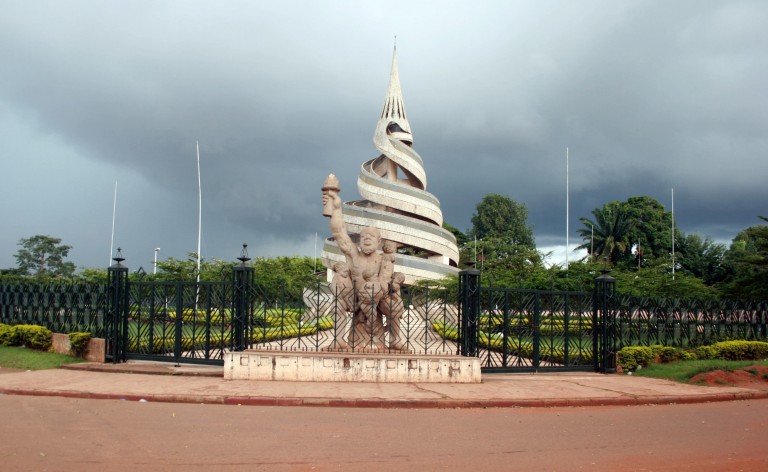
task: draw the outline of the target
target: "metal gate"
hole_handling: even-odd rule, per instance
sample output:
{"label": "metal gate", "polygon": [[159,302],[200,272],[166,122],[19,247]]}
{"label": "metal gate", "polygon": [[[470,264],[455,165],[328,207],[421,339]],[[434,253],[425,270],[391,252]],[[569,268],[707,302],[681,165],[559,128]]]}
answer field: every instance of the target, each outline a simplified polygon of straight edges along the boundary
{"label": "metal gate", "polygon": [[128,293],[128,315],[126,319],[126,358],[194,363],[222,363],[224,349],[232,344],[232,285],[221,282],[130,282]]}
{"label": "metal gate", "polygon": [[479,286],[480,272],[472,269],[460,273],[461,310],[460,314],[462,355],[480,357],[484,372],[590,371],[608,372],[615,368],[616,337],[615,333],[614,280],[607,276],[598,277],[595,282],[595,290],[591,292],[533,290],[483,287]]}
{"label": "metal gate", "polygon": [[479,354],[485,371],[505,370],[526,371],[557,370],[594,370],[594,331],[592,301],[592,294],[585,292],[563,292],[528,290],[482,288],[481,293],[481,304],[483,308],[478,325],[480,350]]}

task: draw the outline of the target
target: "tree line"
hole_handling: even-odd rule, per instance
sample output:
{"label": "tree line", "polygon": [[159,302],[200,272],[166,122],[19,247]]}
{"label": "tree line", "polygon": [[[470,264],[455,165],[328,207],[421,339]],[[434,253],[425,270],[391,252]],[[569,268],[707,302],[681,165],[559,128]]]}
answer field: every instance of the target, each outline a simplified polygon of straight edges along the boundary
{"label": "tree line", "polygon": [[[503,287],[556,290],[589,290],[595,277],[607,269],[617,280],[617,291],[641,296],[680,297],[702,299],[751,299],[768,300],[768,229],[766,217],[760,216],[762,223],[746,228],[734,238],[729,247],[697,234],[685,234],[673,225],[672,215],[659,201],[647,196],[630,197],[625,201],[613,201],[593,210],[590,217],[582,217],[577,231],[583,243],[576,250],[586,251],[586,257],[564,266],[546,264],[548,255],[537,249],[526,206],[504,195],[488,194],[477,204],[468,230],[462,231],[446,223],[444,227],[455,235],[460,251],[460,268],[475,267],[482,271],[482,284]],[[51,236],[38,235],[18,241],[20,248],[16,254],[17,268],[0,269],[0,281],[31,277],[40,280],[59,278],[93,281],[106,280],[106,269],[83,269],[76,275],[74,263],[65,261],[71,247]],[[276,291],[283,290],[295,294],[315,278],[314,269],[320,265],[312,257],[257,258],[251,261],[259,281]],[[197,255],[190,252],[185,260],[170,258],[157,262],[157,274],[131,274],[149,280],[192,281],[197,279]],[[236,262],[202,260],[199,280],[208,281],[227,280]],[[448,278],[443,284],[452,284],[456,281]]]}

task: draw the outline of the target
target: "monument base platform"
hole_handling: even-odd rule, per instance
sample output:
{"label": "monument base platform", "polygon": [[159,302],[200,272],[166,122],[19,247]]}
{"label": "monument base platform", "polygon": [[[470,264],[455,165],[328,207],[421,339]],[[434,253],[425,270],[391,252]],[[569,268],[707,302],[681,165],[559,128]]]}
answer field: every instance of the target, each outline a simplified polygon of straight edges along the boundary
{"label": "monument base platform", "polygon": [[283,351],[246,350],[237,352],[224,352],[224,378],[228,380],[328,381],[351,382],[458,383],[481,383],[481,367],[479,358],[455,356],[432,356],[401,354],[370,353],[299,352]]}

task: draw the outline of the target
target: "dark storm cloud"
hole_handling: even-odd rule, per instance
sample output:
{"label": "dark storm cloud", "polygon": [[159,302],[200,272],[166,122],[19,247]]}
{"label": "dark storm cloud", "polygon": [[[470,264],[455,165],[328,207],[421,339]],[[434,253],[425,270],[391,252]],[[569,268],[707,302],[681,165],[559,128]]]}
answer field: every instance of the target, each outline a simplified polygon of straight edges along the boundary
{"label": "dark storm cloud", "polygon": [[[765,84],[768,7],[759,1],[711,2],[645,2],[459,2],[363,4],[352,2],[301,2],[292,4],[179,2],[9,2],[0,21],[0,125],[4,138],[3,175],[31,176],[45,191],[30,195],[22,182],[11,182],[2,189],[4,199],[17,201],[1,241],[0,267],[11,266],[18,239],[39,233],[61,236],[78,250],[72,257],[78,265],[101,265],[108,237],[113,182],[120,179],[118,237],[144,263],[157,245],[165,256],[181,257],[195,247],[197,216],[196,140],[200,143],[204,204],[204,256],[232,259],[242,241],[250,242],[252,255],[313,254],[315,232],[324,237],[328,224],[319,214],[319,186],[330,171],[341,177],[343,198],[358,198],[355,181],[361,162],[376,156],[371,140],[388,78],[393,34],[397,33],[402,87],[417,150],[425,160],[429,190],[440,198],[446,222],[467,230],[475,206],[486,193],[499,192],[527,205],[539,246],[565,243],[565,147],[570,148],[571,243],[579,217],[609,201],[647,194],[669,207],[674,186],[676,218],[682,230],[727,240],[768,212],[765,187],[768,116]],[[66,160],[67,182],[51,165]],[[50,201],[52,188],[60,198]]]}

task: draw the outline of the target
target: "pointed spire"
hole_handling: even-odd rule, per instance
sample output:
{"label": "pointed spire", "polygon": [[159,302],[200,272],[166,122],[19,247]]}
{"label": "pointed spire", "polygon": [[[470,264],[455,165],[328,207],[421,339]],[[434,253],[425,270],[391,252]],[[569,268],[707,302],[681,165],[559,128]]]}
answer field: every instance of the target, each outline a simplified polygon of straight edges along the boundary
{"label": "pointed spire", "polygon": [[396,43],[394,47],[391,69],[390,79],[382,113],[380,119],[398,123],[403,130],[410,132],[410,128],[405,111],[399,77],[397,57]]}

